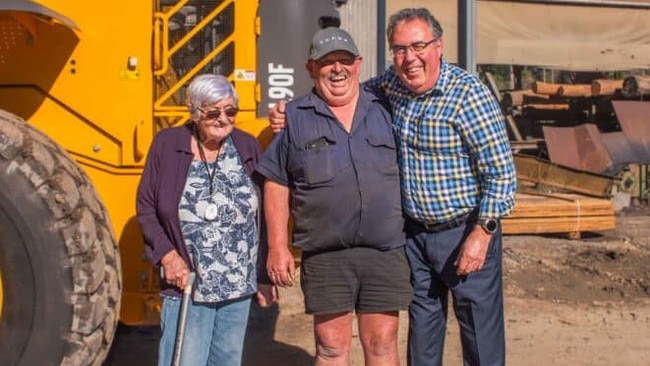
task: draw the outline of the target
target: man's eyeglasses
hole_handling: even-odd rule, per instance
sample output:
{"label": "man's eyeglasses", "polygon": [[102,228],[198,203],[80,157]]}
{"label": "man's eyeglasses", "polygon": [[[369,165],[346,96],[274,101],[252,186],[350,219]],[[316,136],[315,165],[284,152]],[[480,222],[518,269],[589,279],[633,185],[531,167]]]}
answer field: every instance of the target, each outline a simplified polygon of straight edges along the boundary
{"label": "man's eyeglasses", "polygon": [[233,106],[229,106],[222,109],[215,109],[207,111],[201,108],[198,108],[201,113],[203,113],[204,119],[210,120],[214,120],[219,118],[222,112],[228,117],[235,117],[238,112],[238,108]]}
{"label": "man's eyeglasses", "polygon": [[405,56],[409,48],[413,53],[418,54],[422,53],[426,48],[430,44],[438,40],[438,38],[435,38],[427,42],[415,42],[408,45],[393,45],[390,49],[393,56],[400,57]]}

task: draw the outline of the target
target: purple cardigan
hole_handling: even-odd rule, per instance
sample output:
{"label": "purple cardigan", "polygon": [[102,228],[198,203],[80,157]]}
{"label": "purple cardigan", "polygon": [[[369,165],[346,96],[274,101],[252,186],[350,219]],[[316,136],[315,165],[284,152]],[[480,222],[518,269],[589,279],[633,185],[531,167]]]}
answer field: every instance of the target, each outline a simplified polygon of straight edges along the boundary
{"label": "purple cardigan", "polygon": [[[137,191],[137,218],[143,234],[147,256],[154,265],[159,266],[161,258],[174,248],[190,267],[191,263],[183,237],[178,212],[178,208],[185,185],[188,171],[193,159],[191,148],[191,138],[194,127],[193,122],[181,126],[164,129],[157,133],[152,143]],[[268,250],[265,226],[263,216],[262,178],[253,172],[260,158],[261,148],[258,141],[252,136],[236,128],[230,135],[239,154],[245,170],[254,183],[260,199],[258,218],[260,239],[258,254],[257,279],[261,283],[271,283],[266,271],[266,261]],[[161,293],[165,295],[181,297],[181,290],[160,280]]]}

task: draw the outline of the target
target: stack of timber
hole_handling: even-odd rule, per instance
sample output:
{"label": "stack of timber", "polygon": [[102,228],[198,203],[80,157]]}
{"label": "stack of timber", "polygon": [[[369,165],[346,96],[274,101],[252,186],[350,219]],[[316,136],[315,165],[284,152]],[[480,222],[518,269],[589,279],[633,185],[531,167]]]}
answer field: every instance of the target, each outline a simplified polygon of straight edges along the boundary
{"label": "stack of timber", "polygon": [[[540,126],[551,124],[570,127],[585,123],[601,123],[604,130],[612,129],[617,123],[612,119],[613,114],[611,100],[620,99],[623,95],[624,81],[615,79],[594,79],[588,84],[551,83],[540,81],[533,81],[530,89],[505,91],[501,100],[502,109],[507,117],[515,121],[507,121],[517,128],[522,136],[534,138],[542,138]],[[628,82],[630,93],[644,93],[645,88],[644,79],[637,77]]]}
{"label": "stack of timber", "polygon": [[[589,84],[570,84],[548,83],[539,81],[535,81],[532,86],[532,92],[538,95],[545,95],[551,99],[556,98],[584,98],[608,96],[612,96],[618,91],[624,89],[624,80],[606,79],[595,79]],[[643,94],[646,90],[646,85],[650,86],[650,78],[645,79],[641,77],[634,77],[626,79],[626,84],[628,92],[638,95],[639,93]]]}
{"label": "stack of timber", "polygon": [[607,199],[590,197],[578,194],[564,193],[558,193],[546,194],[533,192],[517,193],[515,206],[512,214],[502,220],[502,229],[504,234],[531,234],[554,233],[564,233],[575,239],[579,238],[582,232],[597,232],[615,229],[616,225],[614,206],[611,200]]}
{"label": "stack of timber", "polygon": [[[580,98],[598,96],[614,95],[616,91],[623,88],[624,82],[623,80],[608,79],[595,79],[589,84],[569,84],[547,83],[539,81],[535,81],[532,87],[532,91],[538,94],[553,96]],[[638,77],[635,79],[627,83],[631,85],[629,89],[639,89],[638,87],[634,87],[635,83],[640,83],[643,85],[644,81]]]}

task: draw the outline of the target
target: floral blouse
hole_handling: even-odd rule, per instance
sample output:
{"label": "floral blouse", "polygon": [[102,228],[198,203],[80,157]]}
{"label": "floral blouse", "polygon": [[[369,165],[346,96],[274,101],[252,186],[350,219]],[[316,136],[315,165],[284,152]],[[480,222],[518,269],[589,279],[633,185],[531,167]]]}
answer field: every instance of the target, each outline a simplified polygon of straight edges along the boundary
{"label": "floral blouse", "polygon": [[[193,161],[189,170],[184,191],[179,206],[179,214],[183,235],[197,275],[193,291],[193,301],[214,303],[237,298],[253,294],[257,290],[256,267],[258,251],[259,235],[256,217],[259,206],[258,198],[252,182],[246,173],[231,138],[227,138],[217,160],[211,162]],[[217,214],[205,212],[215,208]]]}

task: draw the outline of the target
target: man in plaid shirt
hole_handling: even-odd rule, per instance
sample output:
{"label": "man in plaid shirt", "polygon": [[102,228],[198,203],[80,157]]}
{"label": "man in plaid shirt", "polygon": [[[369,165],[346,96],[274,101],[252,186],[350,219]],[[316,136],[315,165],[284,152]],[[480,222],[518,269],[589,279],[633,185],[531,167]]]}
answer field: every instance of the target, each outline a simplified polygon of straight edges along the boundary
{"label": "man in plaid shirt", "polygon": [[476,77],[455,66],[448,64],[442,57],[442,27],[427,9],[403,9],[390,18],[387,33],[394,64],[382,75],[369,82],[381,86],[390,102],[393,113],[394,131],[398,145],[403,209],[407,218],[407,250],[414,289],[414,299],[410,307],[409,365],[442,365],[449,290],[453,295],[453,307],[460,326],[464,365],[505,365],[505,359],[500,218],[511,212],[516,188],[515,167],[500,106],[486,86]]}

